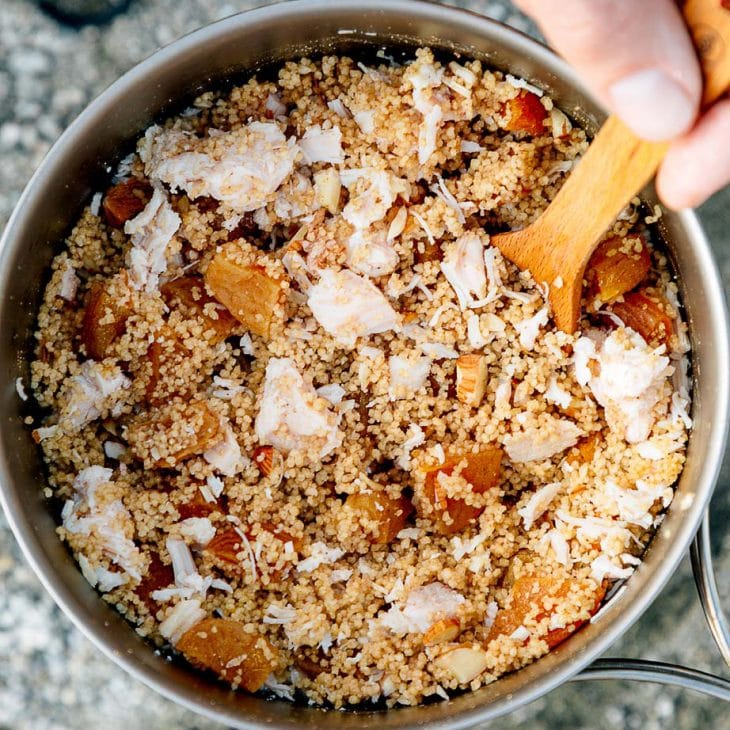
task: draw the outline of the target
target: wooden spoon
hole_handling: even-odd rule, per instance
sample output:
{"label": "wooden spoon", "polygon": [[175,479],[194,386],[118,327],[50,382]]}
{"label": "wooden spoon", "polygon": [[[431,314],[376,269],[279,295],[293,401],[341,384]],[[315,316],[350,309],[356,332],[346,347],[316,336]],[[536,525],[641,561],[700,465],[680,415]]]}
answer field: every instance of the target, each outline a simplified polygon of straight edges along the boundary
{"label": "wooden spoon", "polygon": [[[525,229],[492,236],[491,241],[504,255],[522,269],[528,269],[536,281],[549,285],[549,300],[557,328],[572,334],[578,327],[585,269],[602,236],[623,209],[654,175],[668,148],[668,143],[653,143],[638,138],[616,116],[611,116],[598,133],[580,162],[540,218]],[[730,10],[723,7],[724,0],[688,0],[683,9],[685,20],[695,40],[705,79],[703,104],[707,105],[716,100],[730,85]]]}

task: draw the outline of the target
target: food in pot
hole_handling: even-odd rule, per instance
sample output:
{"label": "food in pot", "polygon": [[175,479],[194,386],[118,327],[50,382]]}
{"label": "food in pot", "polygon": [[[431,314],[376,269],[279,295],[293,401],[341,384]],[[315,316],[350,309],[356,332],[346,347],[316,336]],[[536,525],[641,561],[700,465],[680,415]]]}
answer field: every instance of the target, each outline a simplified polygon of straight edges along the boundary
{"label": "food in pot", "polygon": [[255,78],[227,93],[206,92],[181,115],[148,129],[105,192],[96,195],[56,257],[38,322],[31,391],[47,415],[33,430],[48,463],[48,494],[62,503],[60,531],[88,580],[151,641],[237,688],[340,707],[375,701],[402,706],[484,685],[548,652],[591,619],[610,590],[631,575],[673,495],[689,430],[686,332],[668,263],[634,204],[612,226],[587,269],[582,327],[574,337],[554,328],[544,290],[490,246],[490,233],[525,226],[541,213],[586,148],[586,137],[538,88],[469,60],[435,57],[425,48],[402,65],[383,57],[370,67],[341,56],[286,63],[271,80]]}

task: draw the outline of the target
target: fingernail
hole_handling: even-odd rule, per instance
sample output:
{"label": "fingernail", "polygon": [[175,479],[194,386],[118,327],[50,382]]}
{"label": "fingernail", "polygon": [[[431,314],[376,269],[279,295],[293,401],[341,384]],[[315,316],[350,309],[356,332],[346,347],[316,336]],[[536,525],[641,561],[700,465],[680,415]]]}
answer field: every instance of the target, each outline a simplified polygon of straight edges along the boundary
{"label": "fingernail", "polygon": [[608,89],[615,113],[640,137],[653,141],[667,140],[679,136],[688,130],[693,122],[697,111],[694,102],[684,88],[663,70],[656,68],[640,70],[616,82]]}

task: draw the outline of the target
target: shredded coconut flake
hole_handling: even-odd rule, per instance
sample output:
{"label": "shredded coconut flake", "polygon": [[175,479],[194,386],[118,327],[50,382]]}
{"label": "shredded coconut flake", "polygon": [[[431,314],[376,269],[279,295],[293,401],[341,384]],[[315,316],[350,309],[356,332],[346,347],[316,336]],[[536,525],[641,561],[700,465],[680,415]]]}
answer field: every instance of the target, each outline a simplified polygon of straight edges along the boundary
{"label": "shredded coconut flake", "polygon": [[505,79],[509,84],[518,89],[523,89],[532,93],[539,97],[542,97],[544,92],[540,88],[528,83],[528,82],[521,78],[516,77],[510,74],[506,74]]}
{"label": "shredded coconut flake", "polygon": [[344,555],[345,551],[340,548],[332,548],[321,542],[316,542],[312,544],[309,557],[299,562],[297,568],[297,572],[312,572],[322,565],[334,563]]}
{"label": "shredded coconut flake", "polygon": [[546,485],[534,492],[524,506],[517,510],[519,515],[522,517],[525,530],[530,530],[536,521],[547,509],[552,501],[560,491],[563,485],[558,482]]}

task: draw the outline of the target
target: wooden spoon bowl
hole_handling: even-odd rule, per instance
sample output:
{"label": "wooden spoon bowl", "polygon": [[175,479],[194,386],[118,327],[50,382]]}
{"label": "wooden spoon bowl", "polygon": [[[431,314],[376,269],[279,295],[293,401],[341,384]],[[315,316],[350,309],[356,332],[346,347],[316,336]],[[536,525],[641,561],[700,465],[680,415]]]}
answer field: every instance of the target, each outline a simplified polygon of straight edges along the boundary
{"label": "wooden spoon bowl", "polygon": [[[548,286],[550,304],[556,326],[567,333],[574,333],[578,327],[585,269],[603,234],[631,200],[653,177],[668,148],[668,143],[654,143],[640,139],[615,116],[611,116],[595,137],[588,150],[551,203],[538,220],[524,229],[492,236],[491,241],[505,256],[523,270],[528,270],[537,282]],[[718,0],[688,0],[683,9],[685,20],[695,39],[705,79],[703,104],[709,105],[725,92],[730,85],[730,10],[725,9]],[[717,42],[709,43],[707,38],[716,38]]]}

